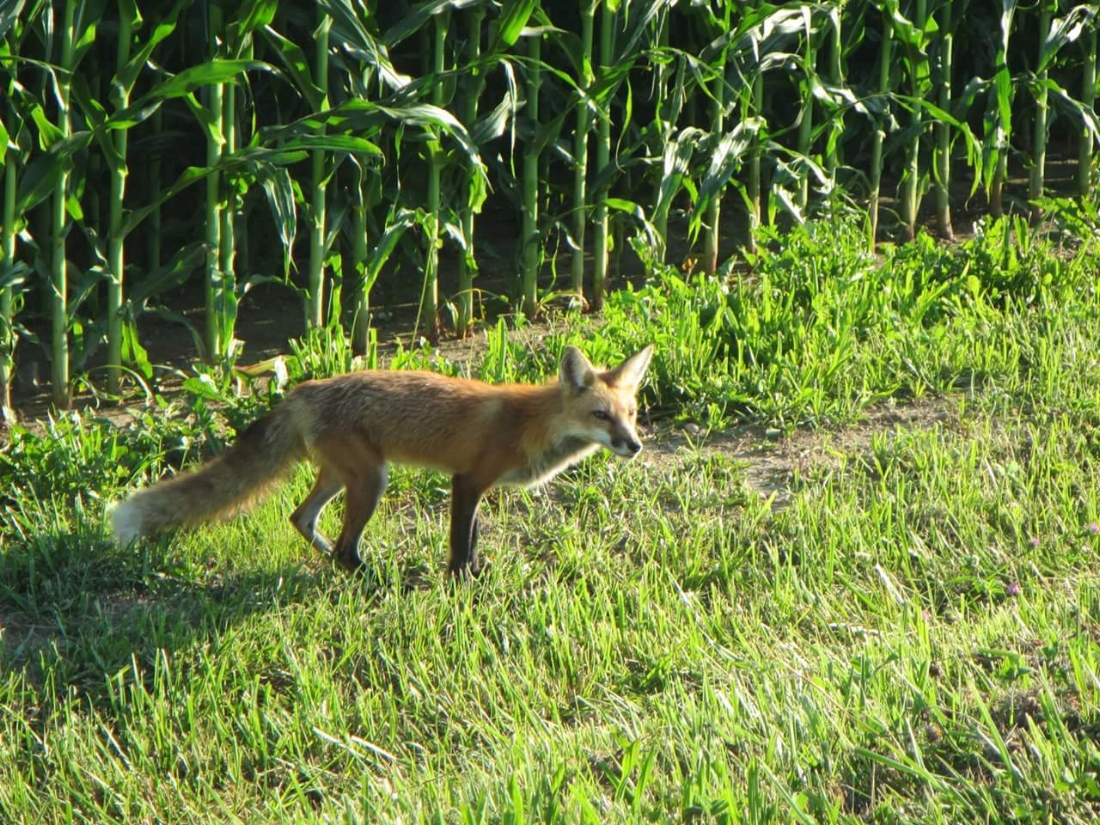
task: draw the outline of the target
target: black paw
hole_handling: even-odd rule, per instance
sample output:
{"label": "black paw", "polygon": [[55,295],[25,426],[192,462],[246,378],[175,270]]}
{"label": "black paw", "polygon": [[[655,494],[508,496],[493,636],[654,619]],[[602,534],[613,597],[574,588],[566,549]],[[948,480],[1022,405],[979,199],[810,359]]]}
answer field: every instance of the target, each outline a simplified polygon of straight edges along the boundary
{"label": "black paw", "polygon": [[448,570],[453,579],[457,580],[478,579],[487,568],[488,564],[475,560],[474,562],[457,564],[455,563],[448,564]]}

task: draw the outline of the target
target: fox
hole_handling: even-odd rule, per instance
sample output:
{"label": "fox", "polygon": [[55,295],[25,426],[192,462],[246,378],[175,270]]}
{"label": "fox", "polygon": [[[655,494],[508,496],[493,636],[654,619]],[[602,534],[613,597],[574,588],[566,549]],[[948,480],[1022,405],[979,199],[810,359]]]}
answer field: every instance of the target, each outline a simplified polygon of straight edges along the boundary
{"label": "fox", "polygon": [[[449,377],[426,371],[361,371],[301,383],[269,412],[249,425],[227,451],[198,467],[133,493],[110,512],[114,535],[122,545],[166,529],[196,525],[240,514],[270,495],[296,465],[310,459],[318,468],[312,489],[290,517],[292,524],[310,545],[350,572],[364,566],[359,552],[360,539],[386,489],[389,463],[436,469],[451,475],[449,572],[456,577],[480,575],[482,566],[478,551],[478,506],[486,491],[498,486],[533,486],[542,484],[603,447],[622,459],[632,459],[643,449],[636,430],[638,392],[655,348],[651,343],[612,369],[595,367],[577,347],[566,346],[560,359],[557,377],[544,384],[491,384],[474,379]],[[342,527],[334,545],[316,529],[321,510],[342,491],[346,495]]]}

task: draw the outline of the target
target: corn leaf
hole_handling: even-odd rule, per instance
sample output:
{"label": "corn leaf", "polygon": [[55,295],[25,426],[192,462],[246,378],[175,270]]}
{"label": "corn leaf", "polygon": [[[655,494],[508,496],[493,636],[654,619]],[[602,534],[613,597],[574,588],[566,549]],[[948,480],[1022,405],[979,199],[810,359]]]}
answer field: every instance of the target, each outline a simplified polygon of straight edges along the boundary
{"label": "corn leaf", "polygon": [[500,18],[497,23],[497,29],[490,49],[491,53],[498,54],[504,52],[515,45],[528,21],[538,5],[538,0],[513,0],[506,4]]}
{"label": "corn leaf", "polygon": [[384,33],[381,40],[388,48],[392,48],[422,29],[433,16],[452,10],[459,10],[477,5],[485,4],[485,0],[429,0],[412,6],[411,13],[403,15],[400,21]]}
{"label": "corn leaf", "polygon": [[282,64],[284,72],[289,76],[295,87],[305,100],[310,109],[315,111],[323,107],[324,94],[314,81],[309,61],[302,48],[269,26],[266,26],[263,31],[265,37],[274,49]]}
{"label": "corn leaf", "polygon": [[0,5],[0,41],[4,38],[12,27],[18,20],[24,6],[24,0],[4,0]]}

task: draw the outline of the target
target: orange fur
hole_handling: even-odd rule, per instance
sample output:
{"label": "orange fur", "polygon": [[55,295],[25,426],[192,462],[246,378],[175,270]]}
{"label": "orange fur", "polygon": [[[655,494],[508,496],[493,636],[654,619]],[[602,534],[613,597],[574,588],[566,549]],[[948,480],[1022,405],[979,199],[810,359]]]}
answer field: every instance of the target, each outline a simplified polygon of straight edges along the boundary
{"label": "orange fur", "polygon": [[347,495],[344,524],[334,551],[337,561],[350,569],[359,566],[358,540],[385,487],[388,462],[434,468],[453,475],[451,571],[476,570],[476,506],[483,492],[499,484],[531,485],[544,481],[602,446],[626,458],[642,449],[635,432],[635,395],[653,350],[645,347],[614,370],[597,370],[572,346],[563,355],[559,379],[544,385],[491,385],[476,380],[451,378],[428,372],[368,371],[301,383],[278,407],[248,428],[230,450],[201,467],[135,493],[116,508],[112,515],[116,535],[123,541],[176,525],[191,525],[242,511],[267,493],[292,466],[308,456],[320,467],[314,488],[292,516],[293,524],[314,547],[329,552],[330,543],[316,532],[316,520],[325,504],[341,490]]}

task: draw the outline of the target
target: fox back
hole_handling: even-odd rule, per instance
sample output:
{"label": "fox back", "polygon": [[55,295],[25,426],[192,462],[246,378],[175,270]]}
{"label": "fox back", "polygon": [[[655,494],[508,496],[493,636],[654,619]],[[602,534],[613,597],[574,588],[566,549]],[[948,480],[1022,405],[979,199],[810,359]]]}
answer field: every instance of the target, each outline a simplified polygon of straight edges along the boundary
{"label": "fox back", "polygon": [[[290,518],[309,543],[351,570],[359,567],[358,541],[385,488],[389,462],[441,469],[452,476],[451,571],[477,573],[477,505],[485,491],[497,485],[539,484],[603,446],[622,458],[633,458],[642,448],[635,429],[637,410],[635,396],[653,353],[650,345],[611,370],[598,369],[574,346],[564,349],[557,379],[542,385],[495,385],[425,372],[367,371],[299,384],[278,407],[247,429],[231,450],[199,468],[135,493],[112,512],[115,531],[122,541],[175,525],[196,524],[243,510],[267,493],[300,460],[311,458],[319,470],[312,490]],[[346,495],[343,531],[333,546],[316,531],[317,519],[325,505],[342,490]]]}

